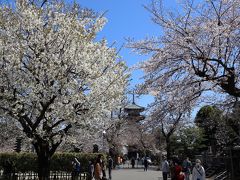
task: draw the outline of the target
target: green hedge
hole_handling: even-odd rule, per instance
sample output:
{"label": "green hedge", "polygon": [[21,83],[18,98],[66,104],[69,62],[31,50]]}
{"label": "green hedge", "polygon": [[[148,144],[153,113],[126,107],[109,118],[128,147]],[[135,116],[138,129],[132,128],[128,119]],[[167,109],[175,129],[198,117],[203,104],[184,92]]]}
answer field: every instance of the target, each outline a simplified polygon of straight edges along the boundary
{"label": "green hedge", "polygon": [[[90,160],[94,162],[98,155],[98,153],[55,153],[52,157],[50,163],[50,170],[53,171],[66,171],[71,172],[72,170],[72,165],[71,163],[75,157],[80,161],[81,165],[81,170],[82,172],[86,172],[88,168],[88,165]],[[9,160],[14,163],[15,171],[19,172],[23,172],[32,171],[37,172],[37,155],[33,153],[0,153],[0,167],[2,170],[4,163],[7,161],[5,160]],[[106,161],[106,157],[107,156],[103,155],[104,159],[104,161]]]}

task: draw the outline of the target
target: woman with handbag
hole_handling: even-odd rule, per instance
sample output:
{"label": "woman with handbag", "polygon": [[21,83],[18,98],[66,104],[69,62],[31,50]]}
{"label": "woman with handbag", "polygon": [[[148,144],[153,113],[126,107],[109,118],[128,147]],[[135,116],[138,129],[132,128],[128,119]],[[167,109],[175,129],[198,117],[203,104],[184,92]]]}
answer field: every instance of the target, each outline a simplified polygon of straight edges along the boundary
{"label": "woman with handbag", "polygon": [[192,174],[192,180],[205,180],[205,172],[204,168],[201,164],[201,161],[198,159],[196,159],[196,164],[193,169]]}

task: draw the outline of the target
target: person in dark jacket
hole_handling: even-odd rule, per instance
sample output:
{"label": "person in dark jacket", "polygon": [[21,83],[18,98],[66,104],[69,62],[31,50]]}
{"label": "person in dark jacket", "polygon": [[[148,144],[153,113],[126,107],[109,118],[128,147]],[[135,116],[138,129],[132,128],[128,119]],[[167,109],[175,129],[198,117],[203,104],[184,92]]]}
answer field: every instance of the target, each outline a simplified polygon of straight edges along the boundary
{"label": "person in dark jacket", "polygon": [[188,157],[186,157],[186,158],[183,162],[182,167],[183,165],[183,171],[185,175],[185,180],[190,180],[190,176],[191,172],[192,164]]}
{"label": "person in dark jacket", "polygon": [[133,158],[132,157],[131,162],[132,168],[135,168],[135,159]]}
{"label": "person in dark jacket", "polygon": [[88,172],[89,173],[88,180],[92,180],[94,176],[94,163],[91,161],[89,161]]}
{"label": "person in dark jacket", "polygon": [[147,171],[148,169],[148,160],[146,156],[144,159],[144,171]]}
{"label": "person in dark jacket", "polygon": [[108,165],[109,179],[111,180],[112,178],[111,171],[112,173],[113,165],[113,160],[111,156],[110,155],[108,161]]}
{"label": "person in dark jacket", "polygon": [[74,158],[73,162],[72,163],[73,167],[72,178],[73,180],[77,177],[79,176],[80,172],[80,163],[77,158]]}

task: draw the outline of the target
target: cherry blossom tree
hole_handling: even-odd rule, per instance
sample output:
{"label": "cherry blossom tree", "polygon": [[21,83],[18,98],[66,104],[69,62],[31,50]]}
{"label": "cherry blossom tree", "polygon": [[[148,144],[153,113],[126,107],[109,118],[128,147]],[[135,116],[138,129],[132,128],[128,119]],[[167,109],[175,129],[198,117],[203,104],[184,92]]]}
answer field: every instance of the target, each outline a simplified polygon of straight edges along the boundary
{"label": "cherry blossom tree", "polygon": [[[153,22],[161,27],[162,33],[157,37],[149,37],[139,41],[133,39],[129,39],[128,46],[141,55],[149,55],[149,59],[139,64],[139,68],[143,69],[145,73],[144,77],[145,81],[138,87],[141,93],[150,93],[156,97],[152,110],[152,114],[160,119],[165,119],[164,113],[158,113],[160,109],[168,113],[166,123],[167,127],[171,124],[175,127],[175,123],[187,111],[178,109],[184,107],[192,108],[200,99],[204,95],[215,95],[212,100],[216,101],[217,97],[215,93],[230,98],[226,100],[232,100],[228,95],[236,99],[240,96],[239,69],[240,51],[240,40],[239,42],[240,32],[240,0],[221,0],[217,1],[211,0],[203,1],[183,0],[180,7],[173,11],[169,10],[165,11],[163,0],[152,0],[151,5],[144,7],[151,13]],[[175,110],[168,110],[165,102],[169,103]],[[169,124],[170,119],[177,120]],[[210,91],[214,93],[204,93]],[[172,132],[170,128],[168,132]],[[201,99],[206,101],[206,98]],[[161,121],[158,122],[163,125]],[[165,108],[161,104],[166,106]]]}
{"label": "cherry blossom tree", "polygon": [[101,116],[104,115],[106,110],[110,110],[114,107],[120,104],[127,82],[128,75],[126,72],[127,67],[118,55],[115,49],[108,46],[106,40],[96,40],[96,35],[103,27],[106,21],[104,17],[95,13],[90,10],[81,8],[76,3],[71,7],[59,1],[39,1],[17,0],[13,8],[6,6],[1,6],[0,11],[0,104],[0,114],[5,118],[11,118],[20,124],[24,133],[30,138],[38,156],[39,170],[39,176],[41,180],[47,179],[49,172],[49,161],[51,157],[62,142],[71,128],[75,126],[96,126],[104,120]]}
{"label": "cherry blossom tree", "polygon": [[126,127],[126,123],[127,125],[126,119],[125,119],[121,110],[121,108],[119,113],[117,113],[117,116],[113,116],[112,114],[110,120],[108,124],[107,123],[105,128],[104,126],[104,129],[106,132],[104,139],[105,138],[109,147],[109,149],[111,149],[115,151],[119,146],[121,142],[120,138],[123,133],[124,135],[124,130]]}
{"label": "cherry blossom tree", "polygon": [[153,0],[151,5],[145,7],[152,15],[153,22],[160,26],[162,30],[162,35],[158,37],[147,38],[143,40],[139,41],[130,40],[128,46],[132,48],[140,54],[152,55],[147,61],[142,63],[140,66],[146,73],[145,77],[144,88],[151,91],[158,92],[164,88],[169,90],[177,88],[180,86],[186,86],[188,93],[192,91],[188,88],[192,88],[195,92],[195,97],[200,97],[204,91],[210,91],[227,94],[236,98],[240,97],[239,69],[240,47],[239,35],[240,23],[240,0],[221,0],[217,1],[211,0],[204,1],[184,0],[179,9],[179,13],[175,8],[174,11],[165,11],[161,0]]}
{"label": "cherry blossom tree", "polygon": [[121,143],[121,141],[119,138],[123,132],[124,129],[126,125],[126,119],[125,119],[121,116],[115,116],[113,117],[111,112],[107,112],[104,116],[102,116],[103,120],[98,120],[98,124],[92,125],[91,126],[87,125],[76,126],[72,128],[69,132],[69,135],[63,146],[65,150],[71,151],[75,148],[85,152],[92,152],[93,148],[93,144],[97,144],[100,149],[101,150],[99,151],[108,152],[108,148],[111,149],[117,149]]}
{"label": "cherry blossom tree", "polygon": [[139,88],[139,92],[144,93],[149,92],[155,96],[154,102],[150,104],[148,108],[149,118],[147,118],[145,124],[148,124],[149,128],[155,129],[160,127],[159,136],[160,138],[162,135],[166,146],[167,156],[169,159],[171,156],[171,137],[182,127],[189,122],[192,108],[198,101],[198,88],[188,86],[184,84],[181,85],[179,84],[171,86],[171,84],[166,85],[165,89],[163,85],[157,89],[157,84],[154,84],[152,88],[152,86],[146,82],[141,86]]}
{"label": "cherry blossom tree", "polygon": [[152,124],[152,127],[156,128],[160,128],[160,136],[163,136],[163,139],[166,145],[167,158],[170,158],[172,154],[171,153],[171,138],[174,134],[178,130],[185,124],[190,117],[189,111],[186,109],[181,109],[173,104],[170,103],[172,102],[165,101],[165,103],[158,104],[157,106],[153,107],[152,106],[150,122],[148,123]]}

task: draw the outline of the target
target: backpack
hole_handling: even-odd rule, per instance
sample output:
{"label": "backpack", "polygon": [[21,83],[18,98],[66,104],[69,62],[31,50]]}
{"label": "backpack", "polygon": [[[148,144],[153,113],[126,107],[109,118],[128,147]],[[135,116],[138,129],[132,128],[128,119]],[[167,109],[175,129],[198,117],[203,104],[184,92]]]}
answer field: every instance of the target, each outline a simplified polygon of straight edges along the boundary
{"label": "backpack", "polygon": [[76,173],[77,172],[80,172],[80,164],[78,163],[76,163],[74,168],[75,168]]}
{"label": "backpack", "polygon": [[188,172],[190,167],[191,167],[191,164],[187,161],[188,162],[184,162],[183,166],[183,170],[181,171],[185,172]]}

